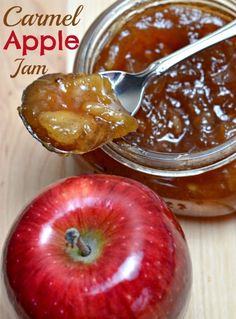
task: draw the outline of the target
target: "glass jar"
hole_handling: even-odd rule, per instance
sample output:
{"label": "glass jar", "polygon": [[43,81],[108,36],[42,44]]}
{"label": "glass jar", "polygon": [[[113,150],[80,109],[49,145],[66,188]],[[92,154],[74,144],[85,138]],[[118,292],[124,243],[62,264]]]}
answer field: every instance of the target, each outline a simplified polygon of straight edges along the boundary
{"label": "glass jar", "polygon": [[[132,146],[125,141],[111,142],[96,150],[82,156],[93,168],[97,172],[124,176],[138,180],[147,185],[164,198],[167,203],[176,214],[192,216],[218,216],[232,213],[236,211],[236,136],[222,144],[208,150],[190,154],[153,152]],[[151,7],[160,5],[164,3],[199,4],[221,9],[220,10],[236,17],[236,0],[184,0],[180,1],[170,0],[161,0],[157,1],[149,0],[122,0],[116,2],[96,19],[84,37],[77,54],[74,66],[74,72],[92,73],[97,59],[101,51],[120,27],[136,13]],[[77,161],[81,161],[81,156],[76,156]]]}

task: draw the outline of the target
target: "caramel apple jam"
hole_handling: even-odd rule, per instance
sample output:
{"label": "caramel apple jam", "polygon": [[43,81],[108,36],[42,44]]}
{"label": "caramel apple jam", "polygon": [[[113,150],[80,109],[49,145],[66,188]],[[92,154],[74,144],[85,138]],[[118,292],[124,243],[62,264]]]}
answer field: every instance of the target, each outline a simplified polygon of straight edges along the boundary
{"label": "caramel apple jam", "polygon": [[[154,151],[165,152],[195,152],[211,148],[224,142],[236,134],[236,41],[228,40],[190,58],[174,67],[164,75],[151,81],[147,87],[140,111],[136,114],[139,124],[138,130],[126,138],[130,144]],[[135,16],[126,24],[122,28],[103,51],[96,65],[96,71],[107,70],[121,70],[131,72],[140,72],[153,62],[193,42],[223,26],[230,18],[222,14],[193,7],[168,5],[155,9],[151,8],[142,13]]]}
{"label": "caramel apple jam", "polygon": [[[171,69],[164,75],[151,81],[146,90],[141,107],[136,115],[139,125],[138,130],[125,137],[125,141],[131,145],[149,151],[168,153],[195,153],[208,150],[227,141],[236,135],[236,44],[235,39],[230,39],[212,47],[180,63]],[[94,68],[94,72],[106,70],[122,70],[132,72],[138,72],[143,70],[154,61],[161,58],[182,47],[197,40],[221,27],[232,20],[234,16],[210,6],[171,3],[164,5],[157,5],[134,15],[119,29],[115,33],[99,54]],[[196,216],[213,216],[231,213],[236,210],[236,165],[235,161],[221,167],[195,176],[175,177],[162,177],[138,171],[121,164],[106,154],[100,149],[83,156],[97,172],[106,172],[131,177],[148,185],[166,200],[175,213]]]}
{"label": "caramel apple jam", "polygon": [[81,154],[90,151],[103,144],[115,138],[121,137],[132,131],[137,129],[137,121],[126,112],[123,109],[120,103],[114,94],[109,80],[99,75],[69,74],[50,74],[40,78],[27,87],[23,94],[22,101],[22,105],[18,110],[28,130],[50,150],[70,152]]}

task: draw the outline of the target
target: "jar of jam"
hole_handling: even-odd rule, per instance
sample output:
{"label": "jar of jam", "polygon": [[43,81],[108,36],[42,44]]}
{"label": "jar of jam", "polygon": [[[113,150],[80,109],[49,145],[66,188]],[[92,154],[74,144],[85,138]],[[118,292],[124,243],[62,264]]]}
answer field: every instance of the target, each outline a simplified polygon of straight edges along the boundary
{"label": "jar of jam", "polygon": [[[140,110],[135,116],[140,124],[138,130],[122,139],[116,140],[105,145],[101,148],[86,154],[82,157],[90,163],[96,172],[126,176],[142,182],[150,187],[165,199],[170,208],[177,214],[193,216],[216,216],[236,212],[236,39],[230,39],[214,46],[178,64],[161,77],[152,80],[147,86]],[[154,61],[216,30],[236,17],[236,1],[224,0],[184,0],[180,1],[125,0],[116,2],[97,19],[87,32],[80,46],[74,66],[74,72],[92,73],[104,70],[122,70],[130,72],[140,72]],[[76,158],[81,162],[81,156]]]}

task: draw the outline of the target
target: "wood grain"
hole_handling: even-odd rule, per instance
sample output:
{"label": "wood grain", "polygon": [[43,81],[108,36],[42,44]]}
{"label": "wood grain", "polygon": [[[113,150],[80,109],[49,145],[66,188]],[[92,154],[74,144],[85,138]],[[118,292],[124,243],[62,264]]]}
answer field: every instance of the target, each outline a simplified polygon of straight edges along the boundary
{"label": "wood grain", "polygon": [[[22,91],[36,76],[20,76],[14,79],[10,78],[9,74],[15,70],[13,61],[21,55],[14,50],[3,51],[1,46],[0,59],[1,63],[0,108],[1,114],[0,137],[0,208],[0,250],[12,223],[25,204],[31,199],[45,186],[59,179],[79,172],[72,159],[60,157],[45,150],[27,133],[18,117],[16,108],[20,103]],[[236,319],[236,214],[230,216],[213,219],[201,219],[179,218],[188,240],[193,262],[193,283],[192,296],[186,318],[191,319]],[[73,12],[74,8],[78,5],[77,1],[59,1],[19,0],[15,1],[1,0],[1,24],[0,28],[2,43],[9,37],[10,28],[2,26],[2,15],[10,6],[21,5],[26,12],[57,13]],[[71,28],[66,32],[78,34],[80,38],[89,25],[102,10],[115,1],[111,0],[85,0],[78,2],[86,6],[81,18],[81,22],[76,28]],[[26,59],[32,63],[46,63],[49,67],[49,72],[68,71],[72,69],[73,53],[66,56],[65,51],[59,54],[57,50],[42,58],[32,52]],[[41,28],[13,27],[17,35],[47,33],[52,34],[57,32],[56,28],[45,27]],[[14,319],[5,312],[5,303],[0,291],[0,319]]]}

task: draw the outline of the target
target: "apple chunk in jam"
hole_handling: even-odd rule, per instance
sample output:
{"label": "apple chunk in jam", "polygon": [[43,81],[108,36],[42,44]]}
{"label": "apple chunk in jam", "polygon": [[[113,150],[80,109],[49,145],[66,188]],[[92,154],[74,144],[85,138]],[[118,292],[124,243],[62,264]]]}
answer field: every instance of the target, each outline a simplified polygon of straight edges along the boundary
{"label": "apple chunk in jam", "polygon": [[137,129],[137,121],[124,110],[113,92],[111,84],[109,80],[97,74],[90,75],[78,74],[50,74],[40,78],[27,87],[23,94],[21,107],[19,107],[19,112],[22,119],[28,130],[50,150],[61,152],[68,152],[81,154],[92,150],[111,140],[122,137]]}

